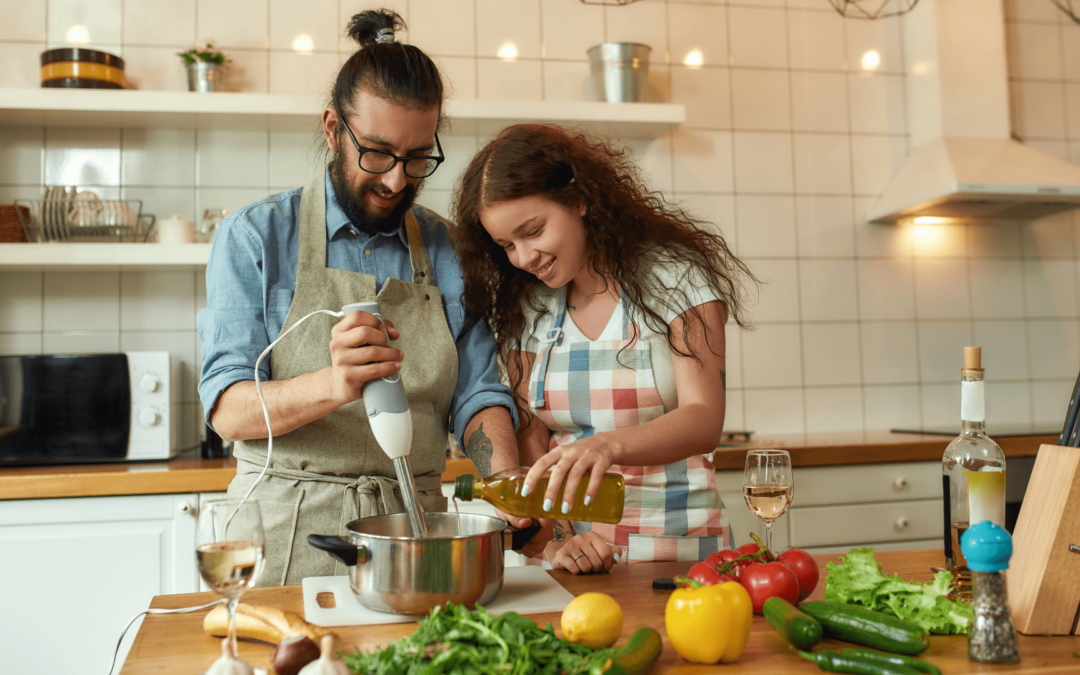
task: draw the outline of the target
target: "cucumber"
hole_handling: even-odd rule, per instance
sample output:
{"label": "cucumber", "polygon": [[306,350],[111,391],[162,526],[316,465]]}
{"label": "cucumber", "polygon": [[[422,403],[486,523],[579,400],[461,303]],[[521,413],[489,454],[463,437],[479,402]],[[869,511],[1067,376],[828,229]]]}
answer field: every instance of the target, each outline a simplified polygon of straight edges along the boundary
{"label": "cucumber", "polygon": [[864,608],[831,601],[804,602],[799,609],[820,622],[826,637],[832,637],[890,652],[909,655],[917,655],[929,648],[929,635],[921,627],[894,617]]}
{"label": "cucumber", "polygon": [[822,625],[815,619],[809,616],[781,597],[773,597],[766,600],[763,606],[763,614],[769,624],[789,642],[797,648],[803,650],[809,650],[821,641],[823,633]]}
{"label": "cucumber", "polygon": [[655,629],[644,627],[633,633],[625,645],[598,653],[590,671],[591,675],[644,675],[650,671],[660,656],[662,649],[662,639]]}
{"label": "cucumber", "polygon": [[922,660],[897,654],[889,654],[859,649],[844,649],[839,653],[843,656],[857,658],[870,662],[893,666],[904,666],[931,675],[942,675],[941,671],[934,665]]}

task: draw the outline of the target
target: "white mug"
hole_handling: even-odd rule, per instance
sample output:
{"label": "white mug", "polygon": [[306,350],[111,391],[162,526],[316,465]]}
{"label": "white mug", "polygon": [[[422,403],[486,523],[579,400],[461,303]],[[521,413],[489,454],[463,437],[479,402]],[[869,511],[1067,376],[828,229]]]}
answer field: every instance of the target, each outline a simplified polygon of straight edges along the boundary
{"label": "white mug", "polygon": [[157,224],[157,228],[158,234],[157,239],[158,243],[165,244],[177,244],[194,243],[194,234],[195,222],[184,220],[177,215],[173,215],[169,218],[160,220]]}

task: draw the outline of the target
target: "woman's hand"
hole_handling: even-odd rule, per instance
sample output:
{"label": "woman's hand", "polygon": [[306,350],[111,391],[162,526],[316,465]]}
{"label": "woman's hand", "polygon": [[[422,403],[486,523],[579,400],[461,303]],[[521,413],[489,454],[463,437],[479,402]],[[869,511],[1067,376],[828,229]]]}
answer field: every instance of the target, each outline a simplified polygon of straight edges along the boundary
{"label": "woman's hand", "polygon": [[574,574],[608,571],[623,554],[622,547],[610,545],[594,532],[590,531],[575,536],[564,544],[556,553],[551,562],[553,569],[564,569]]}
{"label": "woman's hand", "polygon": [[[521,496],[531,493],[542,475],[547,471],[551,472],[546,492],[544,510],[554,508],[564,514],[568,513],[574,502],[581,479],[587,473],[591,473],[583,501],[587,505],[595,498],[603,475],[614,462],[619,450],[619,443],[608,442],[608,435],[603,433],[553,448],[535,462],[526,476]],[[560,505],[554,503],[565,480],[564,502]]]}

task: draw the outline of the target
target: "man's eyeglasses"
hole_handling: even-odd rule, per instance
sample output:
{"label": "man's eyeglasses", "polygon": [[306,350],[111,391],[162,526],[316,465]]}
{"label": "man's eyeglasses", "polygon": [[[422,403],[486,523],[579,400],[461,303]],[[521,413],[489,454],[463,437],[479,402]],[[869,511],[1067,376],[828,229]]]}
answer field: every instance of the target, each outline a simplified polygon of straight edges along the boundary
{"label": "man's eyeglasses", "polygon": [[410,156],[400,157],[385,151],[361,146],[345,120],[344,116],[339,113],[339,117],[359,155],[359,166],[363,171],[374,174],[382,174],[391,171],[399,161],[404,164],[404,173],[408,176],[414,178],[425,178],[431,175],[445,159],[437,134],[434,135],[438,156]]}

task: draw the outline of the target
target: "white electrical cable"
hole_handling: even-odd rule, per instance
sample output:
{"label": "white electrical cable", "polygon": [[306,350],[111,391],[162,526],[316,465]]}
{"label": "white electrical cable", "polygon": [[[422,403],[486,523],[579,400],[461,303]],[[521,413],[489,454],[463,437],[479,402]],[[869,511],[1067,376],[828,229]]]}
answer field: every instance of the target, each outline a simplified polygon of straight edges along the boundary
{"label": "white electrical cable", "polygon": [[151,608],[138,613],[130,620],[123,630],[116,646],[111,664],[108,671],[109,675],[111,675],[116,664],[116,660],[120,647],[127,632],[134,623],[142,616],[148,614],[159,614],[188,613],[210,608],[226,602],[226,598],[220,598],[203,606],[173,609],[157,609]]}
{"label": "white electrical cable", "polygon": [[[305,321],[315,315],[324,314],[340,318],[345,316],[344,312],[328,310],[318,310],[303,317],[291,326],[265,349],[258,358],[255,365],[255,384],[258,397],[260,401],[268,433],[267,457],[264,467],[256,480],[241,501],[233,515],[238,511],[241,505],[247,501],[255,488],[265,475],[270,463],[273,446],[273,437],[268,409],[261,390],[259,372],[259,366],[266,356],[277,344]],[[125,635],[135,621],[145,614],[158,614],[187,613],[213,607],[226,602],[226,598],[221,598],[208,604],[197,607],[170,609],[150,609],[142,611],[133,617],[124,628],[116,647],[108,672],[111,675],[116,662],[116,658]],[[231,515],[225,526],[231,521]]]}

